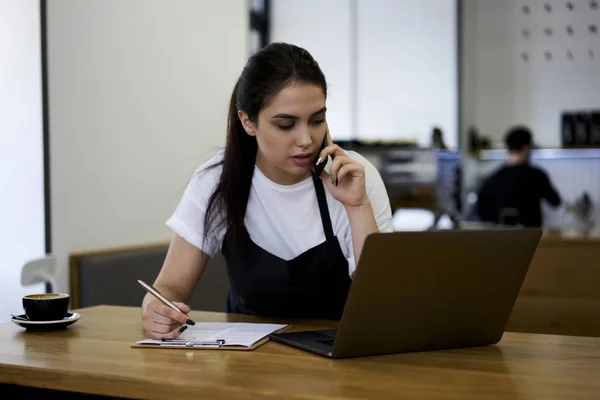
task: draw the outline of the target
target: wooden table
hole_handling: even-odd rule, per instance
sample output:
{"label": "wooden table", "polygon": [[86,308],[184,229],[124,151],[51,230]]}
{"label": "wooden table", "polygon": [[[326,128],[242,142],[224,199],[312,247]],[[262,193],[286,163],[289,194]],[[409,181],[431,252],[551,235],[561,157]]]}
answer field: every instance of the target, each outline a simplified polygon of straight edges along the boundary
{"label": "wooden table", "polygon": [[[65,331],[38,333],[27,332],[12,323],[0,324],[0,382],[6,384],[123,397],[154,399],[265,399],[351,399],[356,398],[467,399],[600,399],[600,339],[592,338],[506,333],[499,345],[489,347],[332,360],[271,341],[255,351],[132,349],[129,345],[143,337],[139,309],[102,306],[78,310],[83,317]],[[200,321],[252,321],[252,318],[214,313],[194,312],[193,317]],[[332,327],[332,322],[316,322],[296,325],[296,329]]]}

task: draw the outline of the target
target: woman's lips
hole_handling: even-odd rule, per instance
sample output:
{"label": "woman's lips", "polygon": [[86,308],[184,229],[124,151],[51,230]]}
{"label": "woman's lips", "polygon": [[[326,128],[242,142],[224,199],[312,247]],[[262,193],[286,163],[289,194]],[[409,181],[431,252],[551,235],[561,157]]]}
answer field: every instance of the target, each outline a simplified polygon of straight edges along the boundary
{"label": "woman's lips", "polygon": [[308,154],[310,155],[305,155],[293,156],[292,159],[294,163],[298,166],[307,166],[312,158],[312,155]]}

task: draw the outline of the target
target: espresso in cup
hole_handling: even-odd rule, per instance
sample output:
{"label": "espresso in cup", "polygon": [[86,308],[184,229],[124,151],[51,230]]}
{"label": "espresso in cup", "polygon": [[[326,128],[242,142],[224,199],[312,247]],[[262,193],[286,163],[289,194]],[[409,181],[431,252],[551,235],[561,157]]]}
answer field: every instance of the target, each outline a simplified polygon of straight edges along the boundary
{"label": "espresso in cup", "polygon": [[68,310],[70,297],[68,294],[56,293],[46,293],[42,294],[34,294],[23,296],[23,308],[28,319],[34,321],[43,321],[62,320],[65,316]]}

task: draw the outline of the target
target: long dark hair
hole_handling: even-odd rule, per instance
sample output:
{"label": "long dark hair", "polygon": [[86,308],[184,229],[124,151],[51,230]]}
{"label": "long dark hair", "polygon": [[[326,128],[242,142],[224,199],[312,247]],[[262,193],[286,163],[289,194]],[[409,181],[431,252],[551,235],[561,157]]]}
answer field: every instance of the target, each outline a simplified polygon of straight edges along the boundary
{"label": "long dark hair", "polygon": [[253,123],[258,124],[258,114],[281,89],[293,82],[302,82],[314,84],[322,88],[325,96],[327,95],[327,87],[325,77],[318,64],[307,50],[294,45],[283,43],[273,43],[263,48],[250,57],[235,86],[230,101],[227,130],[227,138],[223,161],[215,166],[222,165],[222,173],[213,193],[209,199],[204,221],[205,240],[208,233],[225,225],[227,233],[226,239],[235,251],[243,250],[248,238],[248,234],[244,222],[245,215],[252,182],[257,151],[257,143],[256,138],[247,134],[238,116],[238,110],[245,112]]}

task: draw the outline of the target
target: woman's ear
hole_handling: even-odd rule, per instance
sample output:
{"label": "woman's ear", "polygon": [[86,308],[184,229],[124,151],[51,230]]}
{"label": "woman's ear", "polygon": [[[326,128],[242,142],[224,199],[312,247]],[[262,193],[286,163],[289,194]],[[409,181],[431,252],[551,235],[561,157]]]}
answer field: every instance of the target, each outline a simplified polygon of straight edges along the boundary
{"label": "woman's ear", "polygon": [[238,118],[240,119],[241,123],[248,135],[253,136],[255,136],[255,132],[254,125],[247,114],[244,112],[240,110],[238,110]]}

